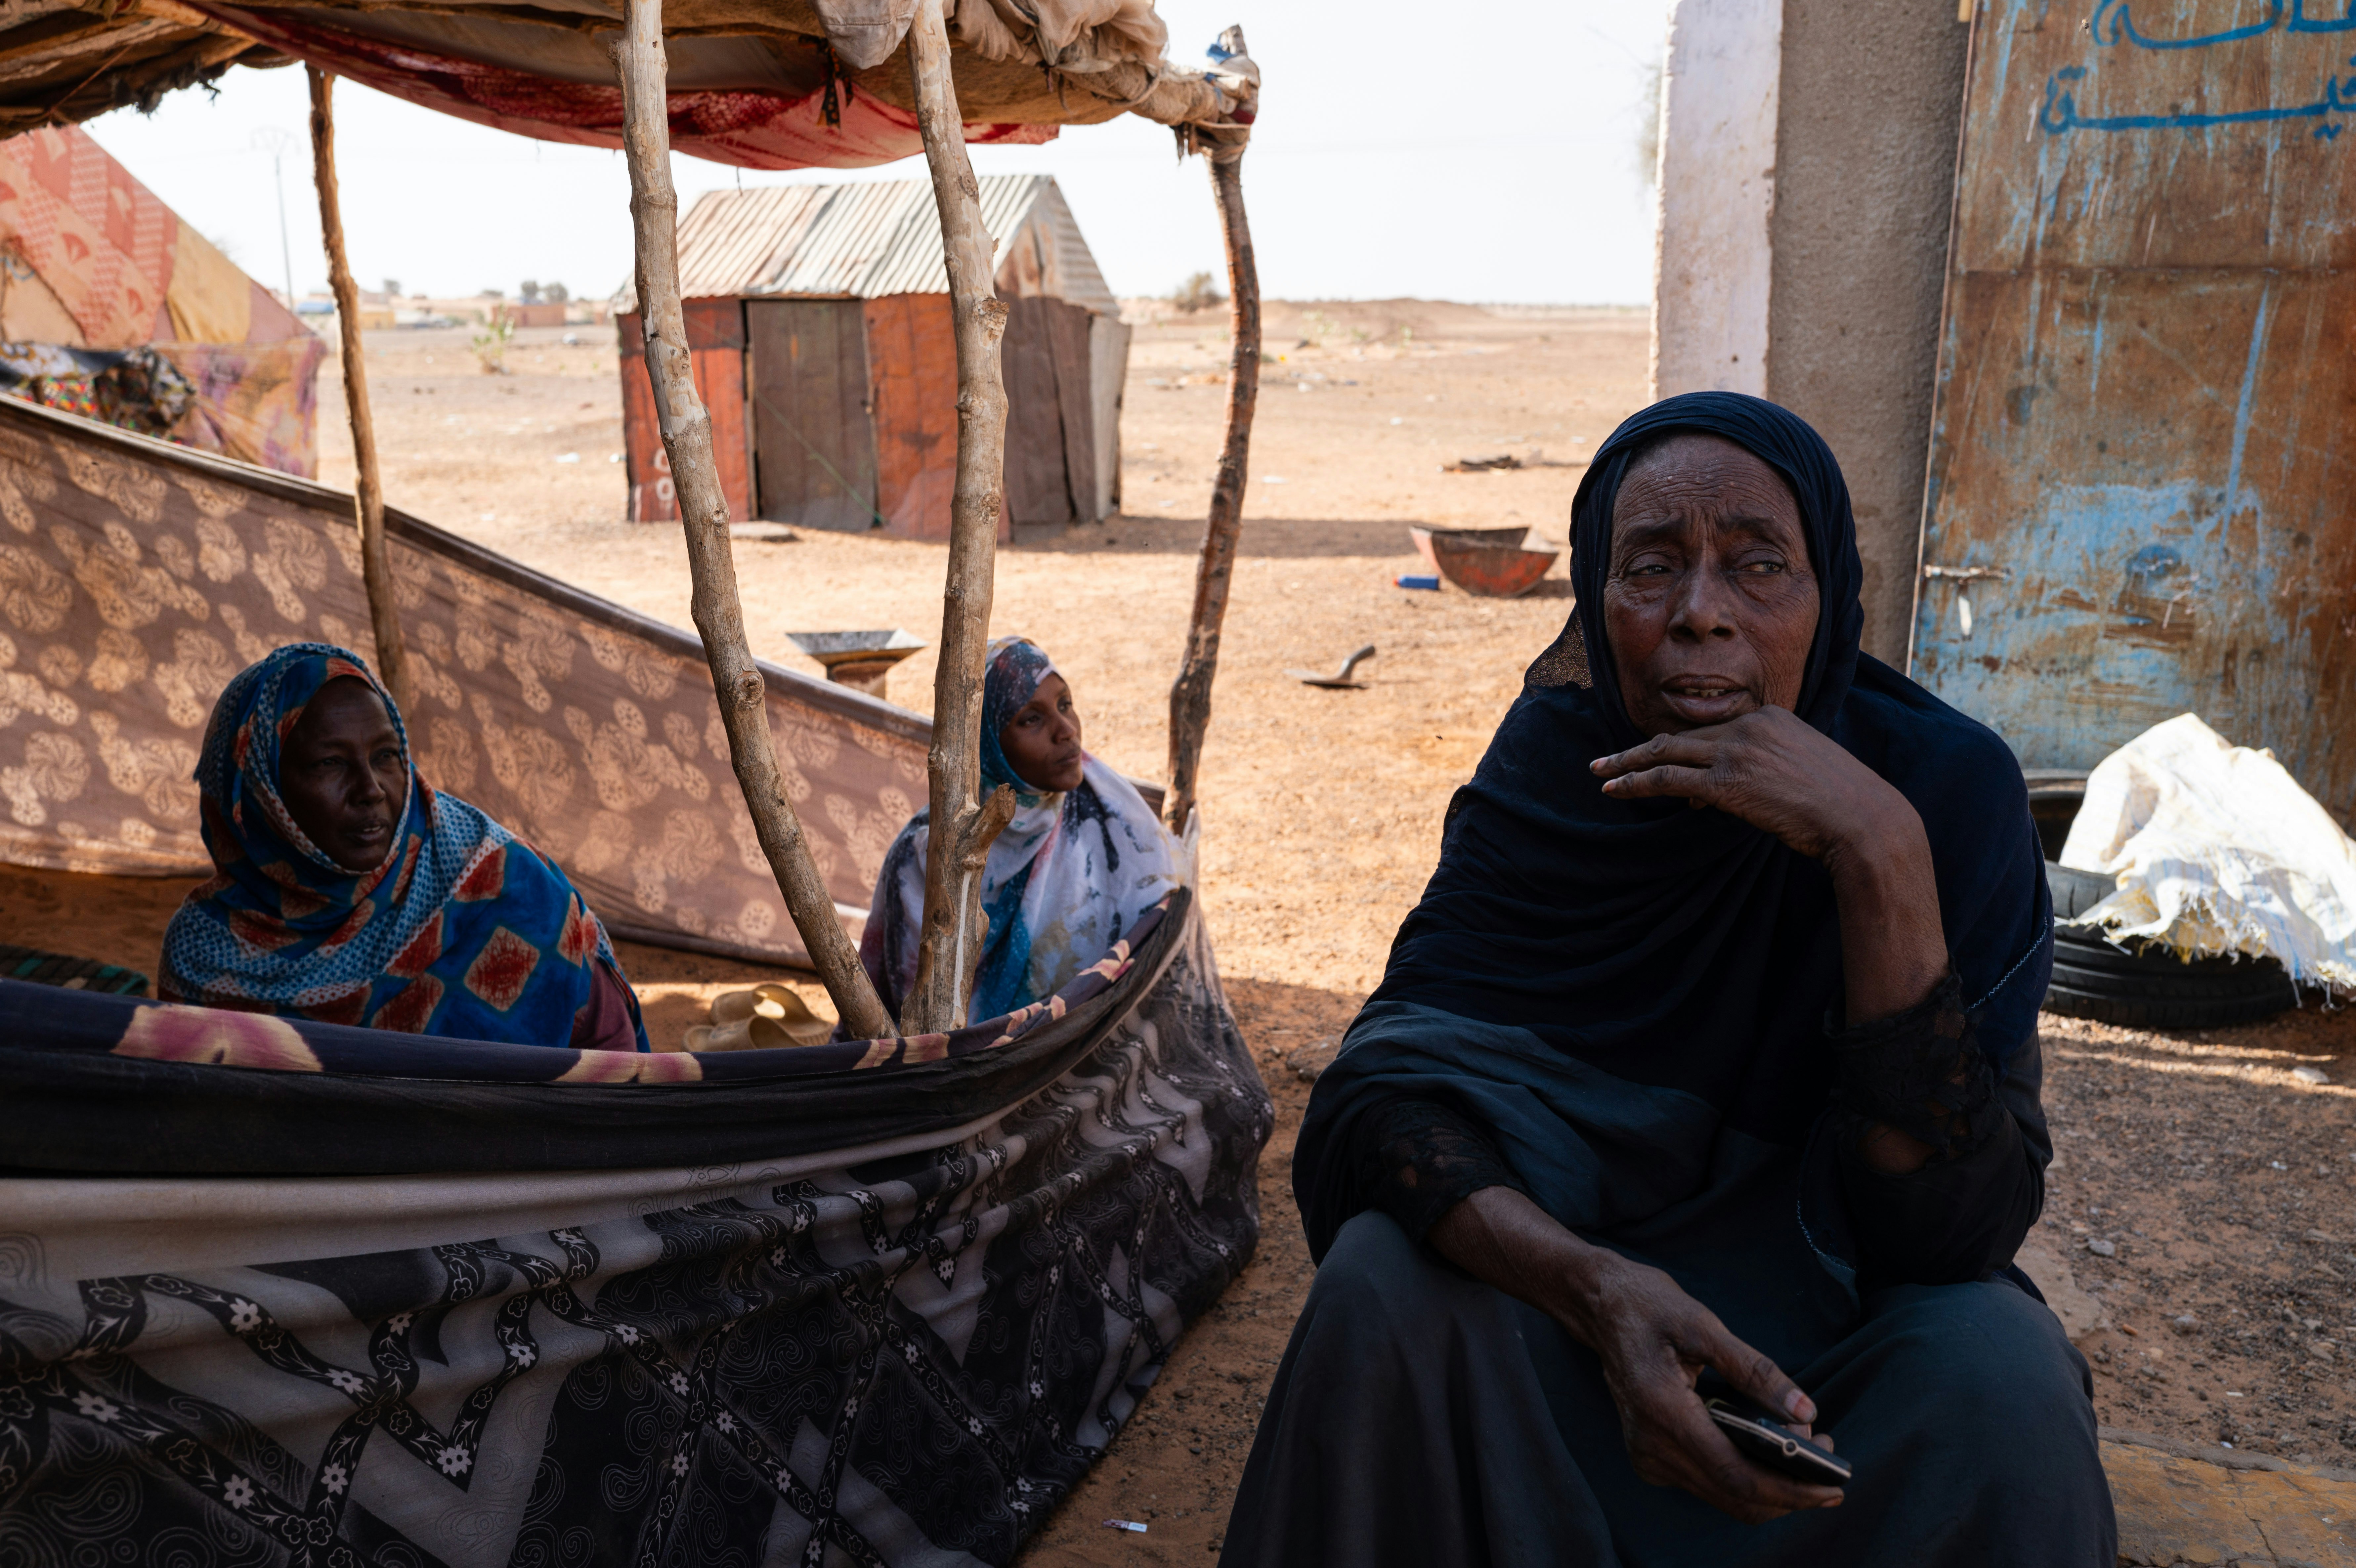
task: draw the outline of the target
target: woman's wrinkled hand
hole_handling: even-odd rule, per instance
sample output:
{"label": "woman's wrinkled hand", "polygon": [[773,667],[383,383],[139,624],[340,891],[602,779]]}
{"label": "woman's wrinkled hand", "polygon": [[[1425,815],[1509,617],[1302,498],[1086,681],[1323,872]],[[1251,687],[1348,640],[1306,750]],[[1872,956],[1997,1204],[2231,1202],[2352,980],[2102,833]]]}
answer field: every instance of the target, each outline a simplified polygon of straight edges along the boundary
{"label": "woman's wrinkled hand", "polygon": [[1904,796],[1837,743],[1787,709],[1769,706],[1720,724],[1654,737],[1626,751],[1595,759],[1590,769],[1604,780],[1604,792],[1616,800],[1678,796],[1727,812],[1772,834],[1803,855],[1828,862],[1862,840],[1911,833],[1919,838],[1921,825]]}
{"label": "woman's wrinkled hand", "polygon": [[1886,1017],[1921,1001],[1946,971],[1948,962],[1934,864],[1922,821],[1907,797],[1837,742],[1784,709],[1767,707],[1719,724],[1655,736],[1631,749],[1598,759],[1590,766],[1612,798],[1681,797],[1727,812],[1776,837],[1796,852],[1822,861],[1833,882],[1839,909],[1848,1019],[1858,1022]]}
{"label": "woman's wrinkled hand", "polygon": [[1807,1437],[1817,1413],[1813,1403],[1769,1358],[1741,1342],[1666,1274],[1588,1243],[1565,1228],[1520,1191],[1503,1186],[1482,1189],[1455,1205],[1431,1228],[1427,1239],[1436,1250],[1474,1276],[1546,1312],[1596,1353],[1622,1420],[1624,1440],[1638,1475],[1652,1484],[1678,1487],[1738,1520],[1759,1523],[1799,1509],[1837,1506],[1844,1495],[1837,1488],[1804,1483],[1766,1469],[1745,1457],[1710,1418],[1694,1386],[1706,1365]]}
{"label": "woman's wrinkled hand", "polygon": [[[1815,1407],[1768,1357],[1743,1343],[1662,1271],[1606,1253],[1576,1300],[1556,1315],[1599,1356],[1622,1421],[1624,1441],[1637,1475],[1650,1484],[1679,1488],[1736,1519],[1756,1524],[1799,1509],[1838,1506],[1844,1495],[1838,1488],[1804,1483],[1766,1469],[1743,1456],[1711,1419],[1694,1385],[1703,1367],[1714,1368],[1734,1387],[1782,1418],[1799,1436],[1809,1437]],[[1830,1448],[1829,1435],[1813,1439]]]}

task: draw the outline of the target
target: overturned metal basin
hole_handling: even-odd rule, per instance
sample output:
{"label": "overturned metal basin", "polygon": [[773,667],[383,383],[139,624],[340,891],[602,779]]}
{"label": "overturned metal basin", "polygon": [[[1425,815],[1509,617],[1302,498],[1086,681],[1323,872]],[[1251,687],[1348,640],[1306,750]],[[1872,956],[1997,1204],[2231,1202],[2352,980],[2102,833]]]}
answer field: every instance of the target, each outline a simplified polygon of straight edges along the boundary
{"label": "overturned metal basin", "polygon": [[927,645],[903,629],[852,631],[786,633],[787,639],[800,652],[821,664],[830,681],[849,686],[879,698],[884,696],[890,668]]}
{"label": "overturned metal basin", "polygon": [[1446,581],[1473,596],[1515,597],[1526,592],[1541,580],[1560,554],[1559,550],[1526,549],[1527,528],[1438,529],[1411,525],[1408,532],[1419,555]]}

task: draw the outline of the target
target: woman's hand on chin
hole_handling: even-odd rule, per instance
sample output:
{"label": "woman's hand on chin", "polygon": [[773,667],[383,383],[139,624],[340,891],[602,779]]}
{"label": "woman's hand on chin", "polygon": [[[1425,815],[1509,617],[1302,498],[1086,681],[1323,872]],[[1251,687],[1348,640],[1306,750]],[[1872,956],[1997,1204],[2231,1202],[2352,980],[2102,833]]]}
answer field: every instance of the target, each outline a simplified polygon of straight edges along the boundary
{"label": "woman's hand on chin", "polygon": [[[1783,708],[1765,707],[1723,723],[1659,736],[1590,764],[1613,799],[1680,796],[1740,817],[1826,866],[1839,908],[1847,1020],[1853,1024],[1888,1017],[1920,1002],[1945,975],[1948,962],[1933,861],[1922,819],[1907,798],[1844,748]],[[1903,1169],[1918,1168],[1928,1151],[1920,1144],[1892,1156]]]}
{"label": "woman's hand on chin", "polygon": [[1582,1241],[1517,1189],[1493,1186],[1456,1204],[1433,1226],[1427,1239],[1436,1250],[1476,1277],[1546,1312],[1597,1354],[1622,1420],[1624,1439],[1635,1470],[1649,1484],[1677,1487],[1734,1518],[1756,1524],[1800,1509],[1837,1506],[1840,1489],[1798,1482],[1748,1461],[1717,1426],[1694,1390],[1700,1370],[1709,1366],[1806,1437],[1816,1413],[1814,1404],[1769,1358],[1740,1341],[1666,1274]]}
{"label": "woman's hand on chin", "polygon": [[1904,796],[1841,746],[1784,708],[1763,707],[1725,722],[1657,736],[1625,751],[1597,759],[1590,766],[1612,798],[1632,800],[1672,795],[1718,808],[1767,831],[1804,855],[1835,865],[1849,852],[1922,838],[1920,820]]}

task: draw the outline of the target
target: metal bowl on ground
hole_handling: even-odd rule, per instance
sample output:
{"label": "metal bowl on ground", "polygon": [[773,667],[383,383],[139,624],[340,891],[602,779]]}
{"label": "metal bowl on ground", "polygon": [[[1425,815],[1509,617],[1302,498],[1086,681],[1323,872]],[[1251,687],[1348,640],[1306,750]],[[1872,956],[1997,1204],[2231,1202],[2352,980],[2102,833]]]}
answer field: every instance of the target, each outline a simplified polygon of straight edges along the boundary
{"label": "metal bowl on ground", "polygon": [[1558,558],[1559,550],[1527,549],[1527,528],[1440,529],[1411,525],[1408,532],[1419,553],[1442,579],[1469,593],[1485,597],[1515,597],[1532,589]]}
{"label": "metal bowl on ground", "polygon": [[884,696],[887,675],[894,665],[927,645],[920,639],[902,629],[826,632],[789,632],[785,635],[798,651],[822,664],[830,680],[880,697]]}

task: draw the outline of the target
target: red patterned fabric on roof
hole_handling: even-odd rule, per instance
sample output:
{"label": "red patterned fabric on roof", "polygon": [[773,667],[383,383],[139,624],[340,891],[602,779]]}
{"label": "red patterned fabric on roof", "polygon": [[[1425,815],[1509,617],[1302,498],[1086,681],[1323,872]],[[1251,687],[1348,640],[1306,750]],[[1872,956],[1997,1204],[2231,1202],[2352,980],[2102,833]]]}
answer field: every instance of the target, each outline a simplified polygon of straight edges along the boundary
{"label": "red patterned fabric on roof", "polygon": [[[618,85],[578,82],[435,52],[347,30],[293,19],[282,12],[205,6],[243,32],[323,68],[407,101],[481,124],[544,140],[613,148],[622,146],[622,100]],[[823,91],[795,98],[746,91],[672,91],[669,96],[672,151],[748,168],[862,167],[920,155],[923,144],[916,116],[861,94],[837,95],[838,124],[827,123]],[[1055,138],[1054,124],[969,124],[965,127],[969,144],[1037,144]]]}

